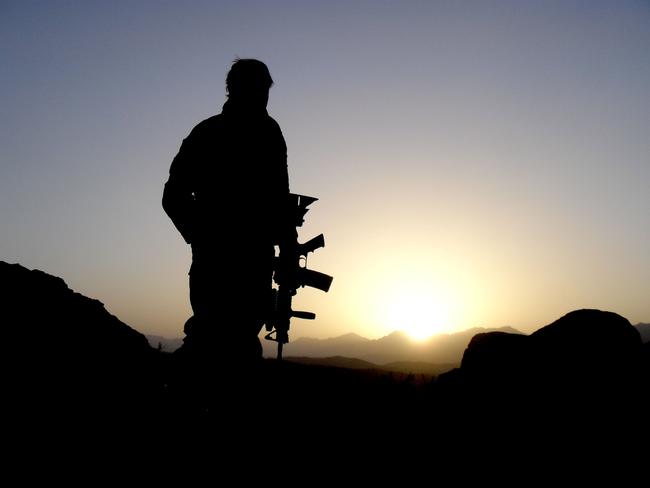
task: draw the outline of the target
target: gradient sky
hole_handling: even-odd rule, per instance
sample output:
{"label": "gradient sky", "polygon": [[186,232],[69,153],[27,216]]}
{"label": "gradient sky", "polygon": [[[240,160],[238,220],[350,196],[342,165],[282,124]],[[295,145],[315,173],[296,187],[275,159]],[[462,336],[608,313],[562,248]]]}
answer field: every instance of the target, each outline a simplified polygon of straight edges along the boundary
{"label": "gradient sky", "polygon": [[310,267],[336,276],[330,293],[301,290],[294,306],[317,312],[317,322],[293,321],[293,336],[327,337],[352,331],[373,338],[405,326],[401,320],[419,321],[432,331],[510,325],[529,332],[576,308],[598,308],[618,312],[634,323],[650,319],[650,3],[646,1],[313,1],[152,2],[0,1],[0,259],[62,276],[74,290],[103,301],[110,312],[142,332],[178,337],[190,312],[187,285],[190,252],[160,206],[162,188],[181,141],[197,122],[222,110],[225,75],[234,57],[256,57],[267,63],[275,80],[268,111],[280,123],[287,141],[292,191],[319,197],[301,234],[303,240],[323,231],[328,245],[310,259]]}

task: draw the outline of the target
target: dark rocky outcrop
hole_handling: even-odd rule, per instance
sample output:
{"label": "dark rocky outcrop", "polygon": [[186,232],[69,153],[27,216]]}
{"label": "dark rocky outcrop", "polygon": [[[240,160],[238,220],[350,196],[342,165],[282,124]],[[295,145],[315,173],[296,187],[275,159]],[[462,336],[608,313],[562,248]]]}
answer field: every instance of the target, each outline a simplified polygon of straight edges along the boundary
{"label": "dark rocky outcrop", "polygon": [[475,335],[471,340],[463,356],[461,367],[466,371],[472,371],[478,374],[502,374],[514,364],[520,363],[526,356],[528,352],[529,341],[528,337],[522,334],[514,334],[503,332],[488,332]]}
{"label": "dark rocky outcrop", "polygon": [[544,327],[531,334],[530,338],[536,353],[536,361],[551,374],[577,374],[588,376],[624,374],[637,366],[641,350],[641,339],[638,330],[632,326],[628,320],[615,313],[596,310],[577,310],[569,313],[551,324]]}
{"label": "dark rocky outcrop", "polygon": [[152,391],[160,387],[157,369],[156,351],[150,347],[145,336],[134,330],[109,313],[101,302],[72,291],[62,279],[37,270],[29,270],[20,265],[0,262],[0,277],[2,324],[6,339],[3,354],[10,365],[9,380],[14,387],[12,396],[18,407],[34,408],[49,412],[56,410],[78,415],[110,411],[112,416],[122,411],[132,411],[153,398]]}
{"label": "dark rocky outcrop", "polygon": [[595,310],[577,310],[538,330],[529,336],[495,332],[474,335],[464,354],[461,367],[440,379],[440,386],[483,398],[498,398],[500,405],[524,398],[534,404],[570,404],[578,402],[583,406],[619,402],[630,404],[642,398],[645,388],[647,363],[638,330],[624,318],[614,313]]}

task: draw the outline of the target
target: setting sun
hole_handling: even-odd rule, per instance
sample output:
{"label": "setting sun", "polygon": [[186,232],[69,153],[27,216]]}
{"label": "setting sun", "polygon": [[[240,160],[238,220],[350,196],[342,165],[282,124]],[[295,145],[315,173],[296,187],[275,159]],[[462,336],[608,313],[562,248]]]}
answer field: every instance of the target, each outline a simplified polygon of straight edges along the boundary
{"label": "setting sun", "polygon": [[448,326],[449,314],[444,305],[435,301],[435,297],[425,294],[417,290],[407,289],[392,297],[391,302],[387,304],[387,318],[389,325],[393,328],[404,332],[415,340],[423,340],[437,333],[441,332]]}
{"label": "setting sun", "polygon": [[393,331],[402,331],[414,340],[424,340],[436,334],[447,332],[454,328],[454,312],[456,304],[451,288],[451,282],[446,288],[447,279],[444,283],[436,282],[430,278],[437,275],[440,279],[444,274],[439,268],[436,273],[421,264],[419,267],[402,264],[398,267],[387,267],[382,270],[387,276],[392,276],[391,280],[375,290],[373,308],[376,312],[376,323],[382,327],[387,334]]}

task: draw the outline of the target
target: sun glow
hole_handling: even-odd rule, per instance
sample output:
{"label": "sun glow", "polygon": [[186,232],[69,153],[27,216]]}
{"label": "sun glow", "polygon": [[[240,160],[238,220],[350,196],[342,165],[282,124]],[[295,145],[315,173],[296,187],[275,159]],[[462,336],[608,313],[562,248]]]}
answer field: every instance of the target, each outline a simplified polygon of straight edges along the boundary
{"label": "sun glow", "polygon": [[412,287],[408,286],[390,293],[384,306],[385,320],[387,327],[393,330],[400,330],[416,341],[424,340],[435,334],[443,332],[450,327],[450,309],[449,304],[440,293],[430,288]]}
{"label": "sun glow", "polygon": [[395,329],[403,331],[414,340],[424,340],[437,333],[441,332],[448,326],[449,314],[442,303],[436,302],[435,296],[427,295],[421,292],[410,290],[404,290],[399,295],[392,297],[391,302],[387,304],[387,322]]}
{"label": "sun glow", "polygon": [[468,314],[467,300],[463,299],[467,294],[473,296],[474,291],[464,278],[461,266],[446,259],[441,263],[427,257],[426,250],[413,249],[409,254],[393,255],[398,264],[386,262],[374,267],[371,276],[365,280],[369,285],[359,286],[360,290],[368,290],[363,300],[356,300],[364,305],[361,310],[365,313],[365,320],[371,319],[376,337],[381,337],[396,331],[401,331],[416,341],[422,341],[436,334],[456,332],[460,325],[471,322],[471,318]]}

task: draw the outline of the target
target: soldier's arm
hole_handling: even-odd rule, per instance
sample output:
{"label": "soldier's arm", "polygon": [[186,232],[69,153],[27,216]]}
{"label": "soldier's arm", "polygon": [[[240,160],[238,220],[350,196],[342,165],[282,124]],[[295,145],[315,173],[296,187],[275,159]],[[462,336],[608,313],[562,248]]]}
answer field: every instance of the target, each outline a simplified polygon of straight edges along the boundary
{"label": "soldier's arm", "polygon": [[276,207],[274,213],[277,217],[275,224],[278,235],[281,239],[287,234],[292,235],[295,230],[293,222],[291,209],[289,203],[289,195],[290,191],[287,158],[287,146],[279,125],[273,119],[274,141],[274,153],[272,157],[273,172],[271,181],[273,198]]}
{"label": "soldier's arm", "polygon": [[191,174],[196,154],[196,131],[192,131],[188,137],[184,139],[178,153],[173,160],[170,169],[169,178],[164,187],[162,202],[163,208],[177,229],[188,244],[192,242],[194,223],[194,197]]}
{"label": "soldier's arm", "polygon": [[290,198],[290,191],[287,158],[287,146],[279,125],[274,122],[274,128],[276,132],[276,153],[274,157],[274,170],[272,183],[275,196],[276,208],[274,212],[276,216],[275,229],[280,250],[280,266],[278,278],[282,279],[286,283],[295,281],[295,274],[298,264],[297,246],[298,242],[295,220],[295,206]]}

